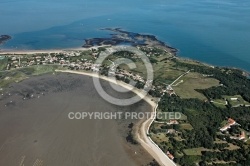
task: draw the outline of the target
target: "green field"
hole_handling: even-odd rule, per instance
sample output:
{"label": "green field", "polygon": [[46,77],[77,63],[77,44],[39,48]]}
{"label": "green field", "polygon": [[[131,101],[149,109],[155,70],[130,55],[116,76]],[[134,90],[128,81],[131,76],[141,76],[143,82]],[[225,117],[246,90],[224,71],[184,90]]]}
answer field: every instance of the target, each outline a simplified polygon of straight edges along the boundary
{"label": "green field", "polygon": [[227,102],[225,100],[221,99],[214,99],[212,103],[217,107],[220,108],[225,109],[226,107]]}
{"label": "green field", "polygon": [[191,124],[187,123],[183,124],[180,124],[180,129],[185,130],[192,130],[193,128]]}
{"label": "green field", "polygon": [[230,146],[224,149],[232,150],[236,150],[241,148],[240,147],[231,143],[227,144]]}
{"label": "green field", "polygon": [[166,137],[166,133],[159,133],[154,136],[161,142],[166,141],[168,141],[168,137]]}
{"label": "green field", "polygon": [[1,56],[0,61],[0,70],[6,70],[7,65],[8,61],[8,59]]}
{"label": "green field", "polygon": [[186,155],[191,156],[200,156],[203,154],[201,152],[205,150],[206,149],[201,147],[199,148],[185,149],[183,151]]}
{"label": "green field", "polygon": [[[179,85],[173,86],[174,91],[175,89],[176,94],[180,96],[182,98],[197,98],[202,100],[206,100],[206,97],[202,94],[196,91],[195,89],[206,89],[214,86],[218,86],[219,85],[219,81],[213,78],[205,77],[202,74],[191,72],[181,78],[180,79],[180,80],[175,83]],[[179,84],[178,83],[179,81]]]}
{"label": "green field", "polygon": [[[229,103],[232,107],[236,107],[242,105],[250,105],[250,103],[244,100],[241,95],[237,95],[233,96],[223,96],[223,98],[225,98]],[[234,99],[237,98],[237,100],[231,100]]]}

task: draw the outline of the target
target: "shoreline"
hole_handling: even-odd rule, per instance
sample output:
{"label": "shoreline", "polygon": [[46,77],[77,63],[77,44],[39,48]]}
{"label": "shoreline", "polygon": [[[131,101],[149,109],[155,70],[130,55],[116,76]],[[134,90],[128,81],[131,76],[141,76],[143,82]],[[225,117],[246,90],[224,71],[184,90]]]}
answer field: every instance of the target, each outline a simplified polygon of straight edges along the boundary
{"label": "shoreline", "polygon": [[[112,47],[112,45],[103,45],[99,46],[94,46],[87,48],[82,47],[78,47],[62,49],[50,49],[32,50],[26,50],[4,49],[0,49],[0,56],[3,55],[25,55],[23,54],[29,55],[34,54],[51,53],[59,53],[73,51],[86,51],[92,49],[97,49],[103,47]],[[231,66],[221,66],[215,65],[194,59],[188,58],[189,57],[184,57],[177,55],[173,55],[177,58],[178,58],[189,61],[197,62],[204,65],[212,67],[216,67],[229,68],[233,69],[240,70],[243,72],[246,77],[250,77],[250,71],[247,70],[242,68]]]}
{"label": "shoreline", "polygon": [[[75,48],[59,49],[49,49],[33,50],[23,50],[19,49],[21,50],[7,49],[1,49],[0,51],[0,55],[11,54],[19,55],[28,54],[34,54],[51,53],[58,53],[68,51],[85,51],[91,49],[89,48],[77,47]],[[99,48],[97,47],[90,47],[93,48]]]}
{"label": "shoreline", "polygon": [[116,81],[112,80],[107,77],[103,76],[99,76],[98,74],[94,73],[90,73],[82,71],[81,72],[68,70],[55,70],[55,72],[77,74],[94,77],[110,82],[123,87],[124,88],[130,90],[137,95],[143,100],[147,102],[151,107],[152,108],[152,112],[154,112],[149,119],[145,120],[146,121],[140,120],[136,125],[136,137],[142,147],[162,166],[176,166],[176,164],[170,159],[167,156],[158,146],[158,145],[153,142],[151,138],[147,136],[149,129],[151,125],[155,119],[156,112],[158,105],[158,104],[154,102],[153,98],[146,96],[143,98],[141,97],[145,96],[137,89],[130,89],[134,87],[121,81]]}
{"label": "shoreline", "polygon": [[30,54],[34,54],[51,53],[57,53],[73,51],[86,51],[92,49],[97,49],[103,47],[112,47],[112,45],[102,45],[100,46],[95,46],[87,48],[81,47],[77,47],[62,49],[32,49],[28,50],[30,49],[24,50],[20,49],[14,50],[16,49],[0,49],[0,55],[7,55],[5,54],[9,55],[12,54],[17,55]]}

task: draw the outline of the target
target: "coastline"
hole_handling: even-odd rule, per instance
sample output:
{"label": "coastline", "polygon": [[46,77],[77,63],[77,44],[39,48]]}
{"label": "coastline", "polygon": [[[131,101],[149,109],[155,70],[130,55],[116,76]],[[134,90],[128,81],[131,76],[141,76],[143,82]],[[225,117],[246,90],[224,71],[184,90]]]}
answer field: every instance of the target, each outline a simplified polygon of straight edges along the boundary
{"label": "coastline", "polygon": [[170,159],[167,156],[152,140],[151,138],[147,136],[149,129],[151,125],[155,119],[156,111],[158,106],[159,105],[152,100],[154,99],[146,95],[143,99],[142,97],[144,96],[140,91],[136,89],[131,89],[134,87],[121,81],[116,81],[112,80],[107,77],[103,76],[99,76],[98,74],[94,73],[82,72],[67,70],[54,70],[57,72],[76,74],[77,74],[94,77],[110,82],[123,87],[124,88],[130,90],[134,93],[140,97],[149,104],[152,108],[152,112],[154,112],[151,116],[151,118],[150,118],[145,121],[142,120],[137,123],[136,128],[136,137],[139,142],[144,149],[162,166],[175,166],[175,163]]}
{"label": "coastline", "polygon": [[[51,53],[59,53],[73,51],[86,51],[92,49],[97,49],[101,47],[112,47],[112,45],[102,45],[100,46],[94,46],[87,48],[82,47],[78,47],[63,49],[50,49],[32,50],[23,50],[5,49],[0,49],[0,55],[25,55],[23,54],[29,55],[34,54]],[[186,57],[182,57],[176,54],[175,57],[183,60],[197,62],[203,65],[209,66],[212,67],[221,67],[234,69],[239,70],[241,70],[245,76],[250,78],[250,71],[246,70],[246,69],[230,66],[219,66],[208,63],[194,59],[193,59]]]}
{"label": "coastline", "polygon": [[34,50],[36,49],[32,50],[33,49],[29,50],[23,50],[19,49],[21,50],[16,49],[18,50],[10,49],[0,49],[0,55],[7,55],[5,54],[9,55],[12,54],[14,55],[33,54],[51,53],[57,53],[73,51],[86,51],[92,49],[97,49],[103,47],[112,47],[112,45],[102,45],[100,46],[95,46],[88,48],[81,47],[77,47],[62,49],[48,49]]}
{"label": "coastline", "polygon": [[[60,49],[52,49],[36,50],[21,50],[5,49],[1,49],[0,51],[0,55],[9,54],[21,55],[22,54],[34,54],[49,53],[58,53],[68,51],[84,51],[89,50],[89,48],[77,47],[76,48]],[[97,47],[91,47],[94,48],[99,48]]]}
{"label": "coastline", "polygon": [[137,130],[138,130],[137,138],[145,150],[147,150],[154,159],[162,166],[176,166],[176,164],[166,155],[152,139],[148,136],[150,127],[154,121],[155,119],[156,113],[158,106],[158,104],[156,104],[155,107],[152,107],[152,110],[154,113],[151,118],[143,122],[138,122],[139,125]]}

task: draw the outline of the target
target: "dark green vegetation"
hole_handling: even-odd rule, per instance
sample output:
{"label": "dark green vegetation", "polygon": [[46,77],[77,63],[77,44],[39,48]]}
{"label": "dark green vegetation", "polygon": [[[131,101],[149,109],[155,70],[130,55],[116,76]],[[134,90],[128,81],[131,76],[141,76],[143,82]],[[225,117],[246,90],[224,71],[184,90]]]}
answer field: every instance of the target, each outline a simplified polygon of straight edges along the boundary
{"label": "dark green vegetation", "polygon": [[132,134],[134,125],[133,123],[130,123],[128,126],[129,129],[128,134],[126,138],[126,141],[131,143],[132,144],[137,145],[138,143],[134,137],[133,132]]}
{"label": "dark green vegetation", "polygon": [[[250,123],[250,108],[245,106],[233,107],[230,103],[224,107],[218,107],[208,101],[211,99],[222,99],[226,96],[231,96],[240,95],[246,102],[250,102],[250,80],[243,76],[243,72],[236,69],[213,67],[197,64],[193,64],[177,61],[179,60],[175,60],[175,67],[203,74],[220,81],[221,86],[212,87],[207,89],[198,89],[195,91],[202,93],[207,99],[207,101],[196,99],[198,98],[183,99],[177,96],[164,95],[159,103],[159,110],[166,112],[181,112],[187,116],[187,121],[182,123],[190,123],[194,129],[190,130],[181,128],[179,124],[168,126],[168,128],[175,129],[176,133],[166,134],[169,139],[169,142],[163,142],[160,144],[161,148],[165,151],[169,150],[175,157],[174,161],[181,165],[186,166],[196,165],[198,163],[201,165],[239,165],[246,166],[250,165],[250,149],[249,144],[243,140],[231,139],[230,136],[238,134],[243,130],[248,135],[246,139],[249,137]],[[227,120],[229,116],[242,126],[233,127],[226,132],[221,133],[219,129],[222,127],[222,122]]]}

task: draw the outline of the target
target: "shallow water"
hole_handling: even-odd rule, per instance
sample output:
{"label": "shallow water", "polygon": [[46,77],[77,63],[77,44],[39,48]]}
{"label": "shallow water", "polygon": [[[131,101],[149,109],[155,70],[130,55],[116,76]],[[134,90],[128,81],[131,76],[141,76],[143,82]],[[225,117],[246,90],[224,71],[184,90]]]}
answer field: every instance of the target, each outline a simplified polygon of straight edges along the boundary
{"label": "shallow water", "polygon": [[[41,166],[43,165],[54,166],[58,165],[63,166],[93,165],[97,166],[110,165],[110,166],[145,165],[149,163],[152,159],[139,145],[132,145],[126,141],[126,137],[129,130],[128,126],[131,122],[136,123],[136,120],[96,120],[88,118],[77,120],[71,120],[67,117],[69,112],[113,112],[122,111],[126,112],[137,111],[150,111],[151,107],[143,101],[134,105],[126,107],[118,107],[107,102],[100,97],[94,88],[92,78],[85,76],[62,74],[57,75],[49,75],[34,77],[12,86],[4,96],[0,98],[0,165],[32,165]],[[115,92],[109,87],[107,82],[102,82],[108,91],[116,96],[125,97],[132,95],[132,93],[122,94]],[[33,98],[24,100],[22,95],[33,94]],[[133,156],[136,150],[137,155]]]}
{"label": "shallow water", "polygon": [[41,49],[73,47],[80,47],[83,43],[83,39],[91,37],[107,37],[109,32],[101,32],[98,28],[109,27],[121,27],[129,31],[153,34],[170,45],[180,50],[179,55],[185,57],[191,58],[217,65],[241,67],[250,71],[250,49],[249,45],[250,41],[250,1],[244,0],[239,1],[229,0],[215,1],[217,0],[189,0],[191,1],[181,0],[177,1],[171,0],[158,0],[154,1],[148,0],[129,0],[125,1],[119,0],[115,1],[111,0],[104,1],[100,0],[90,1],[92,0],[75,0],[71,1],[63,0],[62,1],[56,0],[52,1],[46,0],[42,1],[36,0],[9,1],[5,0],[0,0],[1,9],[0,13],[1,31],[2,34],[11,34],[14,38],[1,48],[30,49]]}

